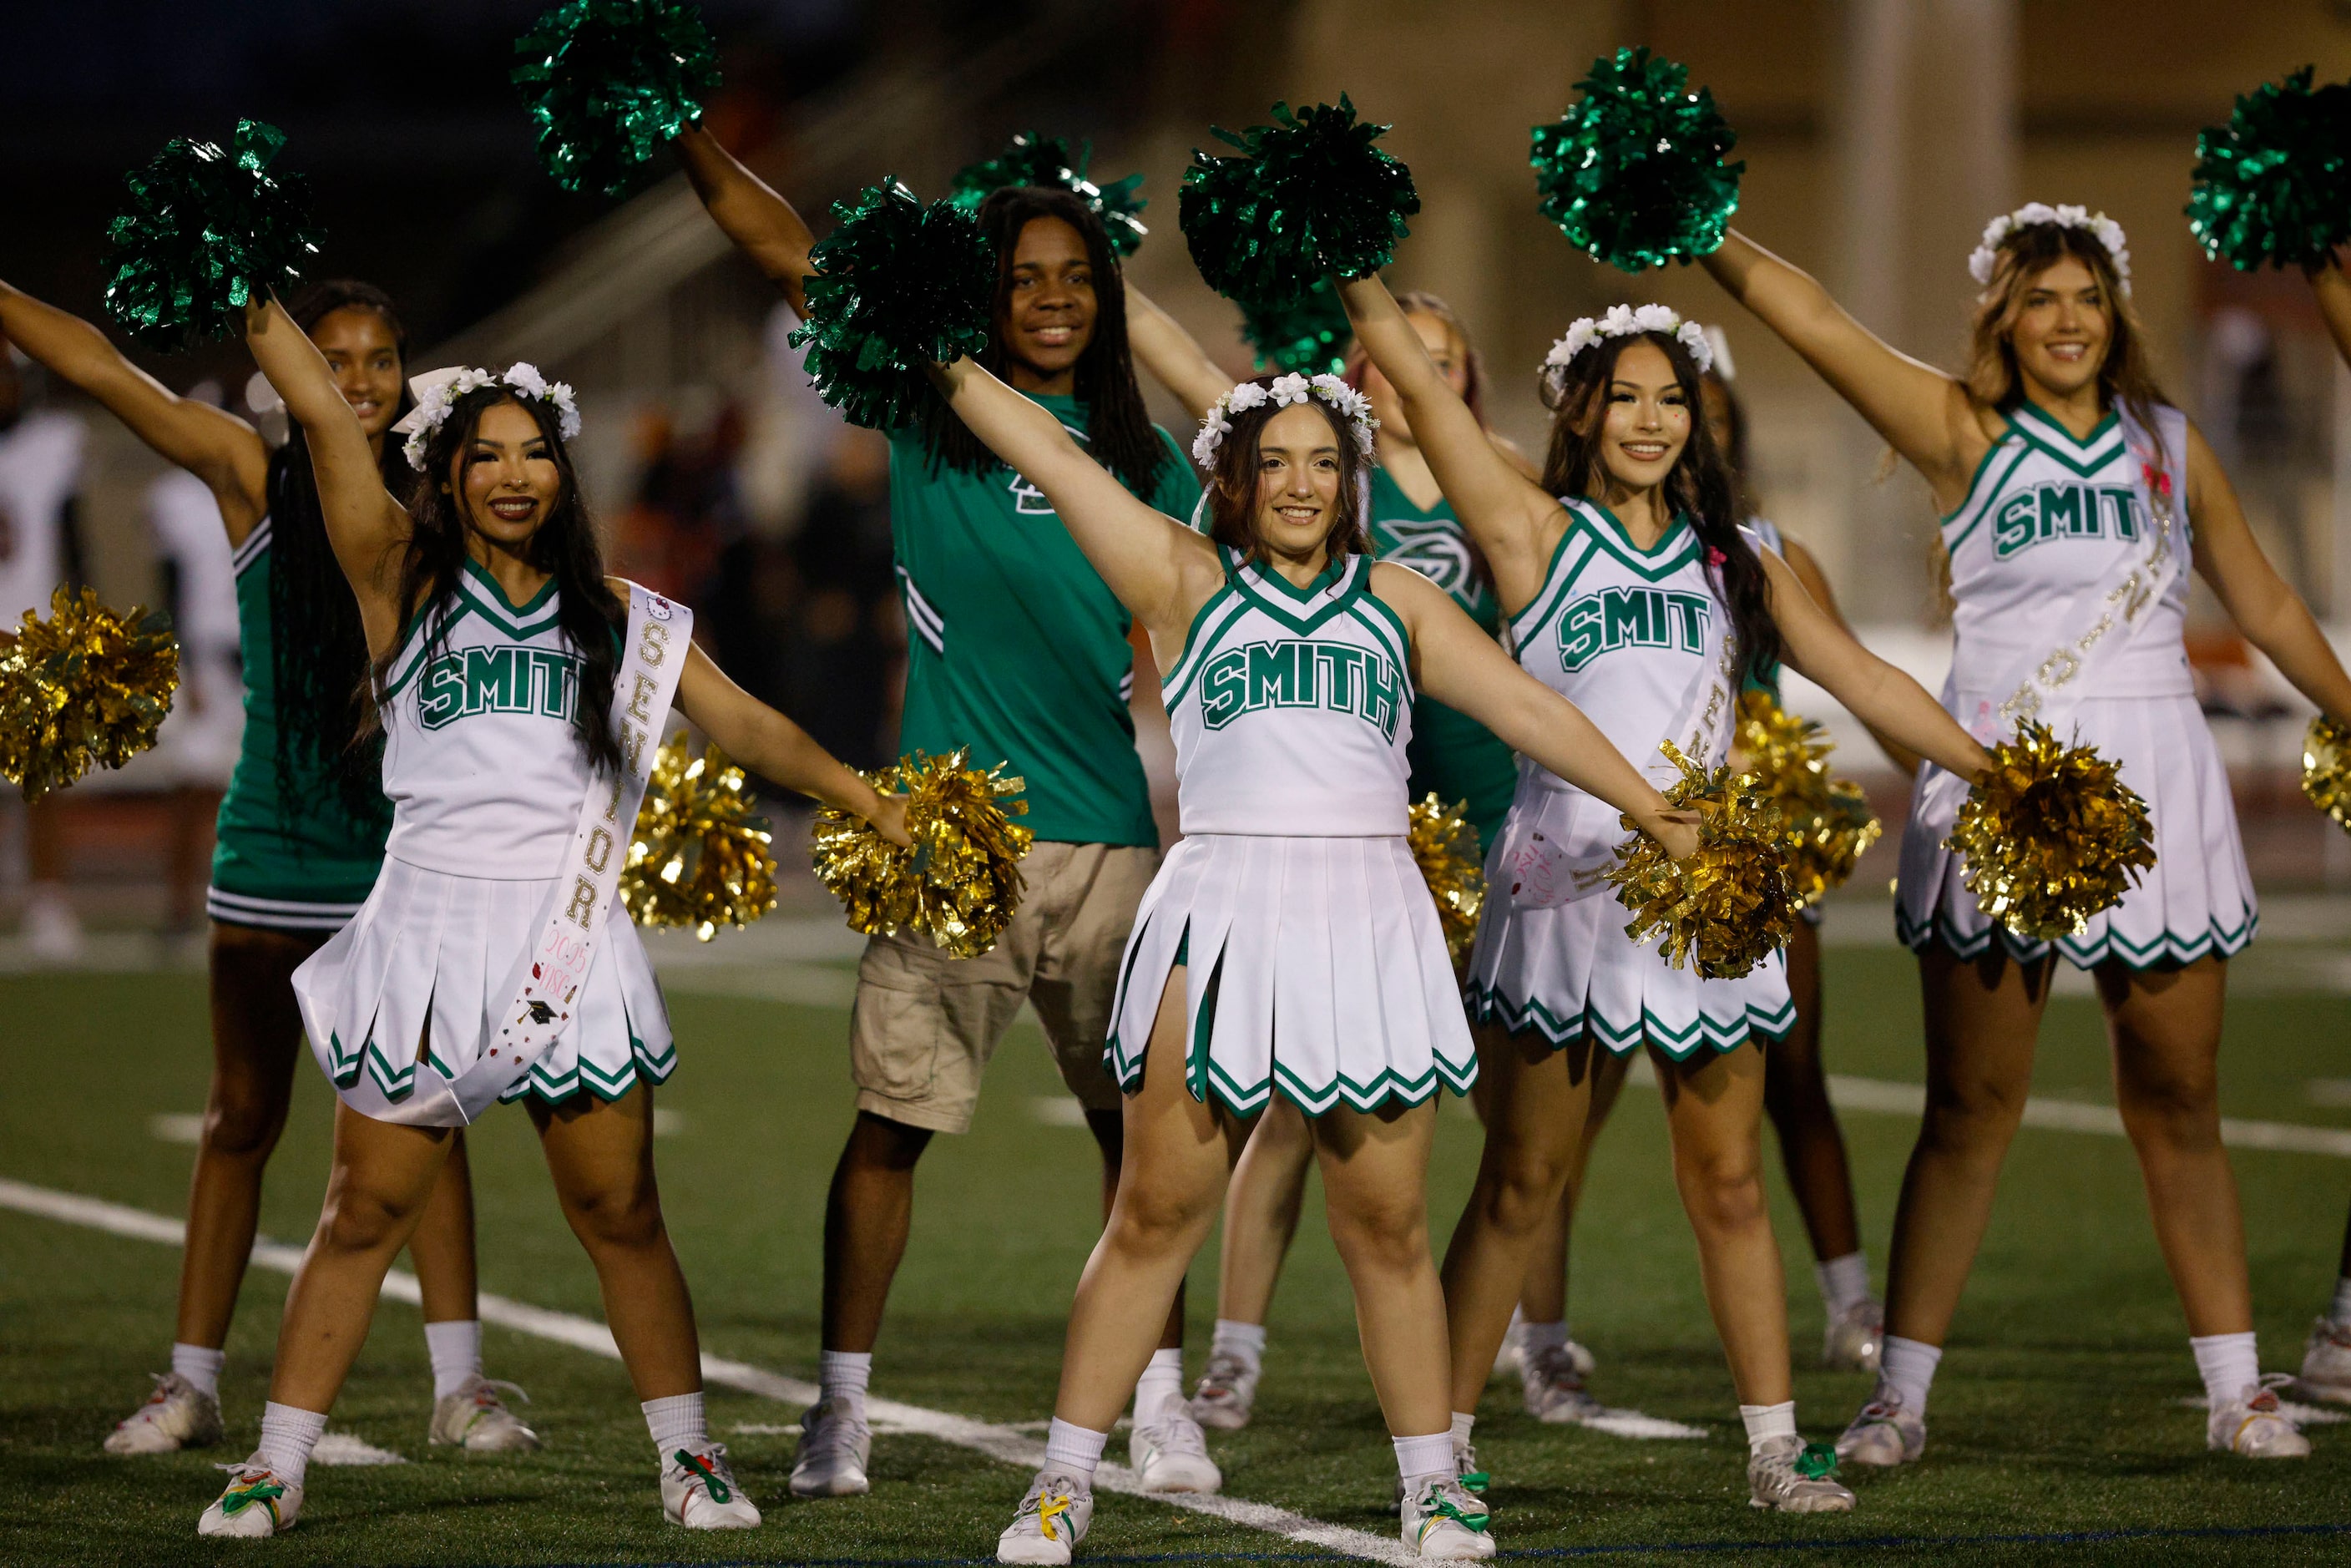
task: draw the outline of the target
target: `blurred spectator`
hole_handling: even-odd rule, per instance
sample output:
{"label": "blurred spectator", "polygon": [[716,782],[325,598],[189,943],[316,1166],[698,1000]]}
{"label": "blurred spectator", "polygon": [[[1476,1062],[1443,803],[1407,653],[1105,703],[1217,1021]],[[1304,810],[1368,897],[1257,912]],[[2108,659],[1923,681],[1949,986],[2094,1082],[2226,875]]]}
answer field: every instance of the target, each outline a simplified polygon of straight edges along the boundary
{"label": "blurred spectator", "polygon": [[615,541],[615,571],[655,591],[701,609],[713,591],[720,557],[729,538],[742,531],[733,466],[743,444],[744,424],[733,402],[709,399],[706,408],[694,408],[690,399],[681,399],[682,412],[656,408],[640,413],[635,433],[640,465],[635,497],[620,517]]}
{"label": "blurred spectator", "polygon": [[894,758],[897,709],[903,695],[904,643],[895,583],[889,502],[889,442],[880,432],[843,426],[832,445],[829,462],[810,496],[805,521],[791,551],[799,591],[795,666],[791,678],[794,716],[820,742],[856,768],[875,768]]}

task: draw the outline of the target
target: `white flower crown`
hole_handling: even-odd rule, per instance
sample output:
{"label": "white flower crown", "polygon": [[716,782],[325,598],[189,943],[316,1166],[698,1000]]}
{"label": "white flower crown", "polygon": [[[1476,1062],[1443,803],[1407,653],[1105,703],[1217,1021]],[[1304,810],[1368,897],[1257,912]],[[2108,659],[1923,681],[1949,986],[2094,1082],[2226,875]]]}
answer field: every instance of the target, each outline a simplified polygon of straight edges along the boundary
{"label": "white flower crown", "polygon": [[412,467],[423,471],[427,445],[437,428],[447,419],[455,402],[466,393],[487,386],[502,384],[524,395],[552,404],[559,413],[559,432],[566,441],[577,436],[582,425],[571,387],[562,382],[549,383],[535,366],[517,361],[501,374],[474,367],[445,367],[413,377],[408,383],[416,406],[392,427],[405,436],[403,451]]}
{"label": "white flower crown", "polygon": [[1635,307],[1618,305],[1598,318],[1579,318],[1552,347],[1540,371],[1547,380],[1561,381],[1575,357],[1604,339],[1658,333],[1672,337],[1688,351],[1701,375],[1710,371],[1714,362],[1714,348],[1704,329],[1696,322],[1683,320],[1675,310],[1661,304],[1653,303]]}
{"label": "white flower crown", "polygon": [[1195,461],[1203,469],[1213,468],[1217,452],[1232,428],[1228,414],[1271,403],[1276,407],[1304,404],[1315,396],[1348,418],[1359,452],[1368,459],[1374,451],[1374,432],[1379,423],[1372,414],[1369,400],[1337,375],[1326,372],[1309,377],[1292,371],[1278,378],[1268,386],[1252,382],[1238,383],[1220,397],[1205,416],[1190,450]]}
{"label": "white flower crown", "polygon": [[1999,247],[2011,235],[2025,227],[2044,224],[2089,231],[2109,254],[2121,293],[2127,298],[2131,290],[2127,239],[2121,225],[2102,213],[2092,214],[2081,204],[2051,205],[2035,202],[1993,219],[1986,225],[1980,245],[1970,254],[1968,264],[1970,276],[1980,287],[1990,285],[1997,264]]}

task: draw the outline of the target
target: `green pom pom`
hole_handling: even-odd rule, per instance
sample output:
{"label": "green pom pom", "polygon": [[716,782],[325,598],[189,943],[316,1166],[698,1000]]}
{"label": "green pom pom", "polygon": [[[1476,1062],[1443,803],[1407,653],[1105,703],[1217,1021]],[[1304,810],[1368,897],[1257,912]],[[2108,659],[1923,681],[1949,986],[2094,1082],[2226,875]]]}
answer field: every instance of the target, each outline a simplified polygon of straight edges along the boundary
{"label": "green pom pom", "polygon": [[807,346],[805,368],[822,399],[854,424],[888,431],[914,423],[935,395],[924,371],[928,364],[981,353],[989,340],[997,272],[993,247],[968,214],[944,200],[925,206],[894,179],[886,179],[832,208],[841,225],[810,251],[816,271],[806,283],[807,316],[789,341]]}
{"label": "green pom pom", "polygon": [[696,8],[670,0],[565,0],[538,17],[515,45],[520,61],[511,74],[536,126],[540,154],[550,175],[566,190],[618,193],[664,143],[695,121],[719,82],[714,42]]}
{"label": "green pom pom", "polygon": [[956,175],[948,199],[957,208],[973,212],[995,191],[1009,187],[1032,186],[1064,189],[1078,196],[1102,224],[1113,255],[1123,258],[1134,253],[1148,232],[1138,217],[1147,203],[1134,194],[1144,177],[1138,172],[1102,187],[1085,177],[1091,152],[1091,142],[1081,142],[1074,159],[1065,140],[1023,131],[1015,134],[998,157],[967,165]]}
{"label": "green pom pom", "polygon": [[2237,99],[2229,124],[2199,133],[2193,191],[2186,209],[2191,230],[2209,255],[2245,272],[2266,264],[2281,267],[2325,266],[2336,246],[2351,241],[2351,86],[2330,84],[2312,89],[2313,67],[2304,67],[2280,83],[2267,83]]}
{"label": "green pom pom", "polygon": [[1687,92],[1686,66],[1651,57],[1646,48],[1626,48],[1598,61],[1578,87],[1583,97],[1555,123],[1532,128],[1532,157],[1543,214],[1554,221],[1570,241],[1596,259],[1633,273],[1710,254],[1723,242],[1745,164],[1722,162],[1737,139],[1707,89]]}
{"label": "green pom pom", "polygon": [[240,120],[228,152],[213,143],[174,139],[146,166],[125,176],[131,204],[109,225],[116,266],[103,300],[110,317],[143,347],[173,352],[242,332],[246,302],[297,283],[319,249],[305,183],[299,175],[271,174],[266,168],[285,143],[284,133],[263,122]]}
{"label": "green pom pom", "polygon": [[1268,307],[1241,300],[1244,335],[1256,350],[1260,368],[1309,374],[1343,372],[1353,329],[1336,289],[1327,278],[1318,279],[1311,291],[1290,302]]}
{"label": "green pom pom", "polygon": [[1213,288],[1237,301],[1299,299],[1326,276],[1364,277],[1391,264],[1396,240],[1409,232],[1405,218],[1421,208],[1407,166],[1374,144],[1388,126],[1359,122],[1344,93],[1337,106],[1316,105],[1295,111],[1278,102],[1274,126],[1255,126],[1240,136],[1214,131],[1239,155],[1215,155],[1196,151],[1179,193],[1179,222],[1196,267]]}

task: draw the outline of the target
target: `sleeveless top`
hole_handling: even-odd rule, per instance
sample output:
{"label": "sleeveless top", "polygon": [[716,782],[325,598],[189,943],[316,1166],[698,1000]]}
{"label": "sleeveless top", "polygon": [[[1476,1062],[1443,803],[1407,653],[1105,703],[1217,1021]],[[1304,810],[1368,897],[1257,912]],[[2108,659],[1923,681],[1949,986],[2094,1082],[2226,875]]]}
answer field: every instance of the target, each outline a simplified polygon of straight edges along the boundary
{"label": "sleeveless top", "polygon": [[1406,753],[1412,728],[1408,636],[1400,619],[1369,591],[1373,561],[1359,554],[1339,558],[1306,590],[1220,546],[1227,579],[1193,621],[1184,654],[1162,683],[1176,754],[1181,826],[1184,833],[1308,837],[1402,837],[1407,829]]}
{"label": "sleeveless top", "polygon": [[395,811],[386,855],[434,871],[475,879],[545,879],[558,875],[592,776],[576,722],[580,658],[559,627],[557,589],[552,580],[526,605],[512,605],[491,575],[468,558],[453,595],[416,618],[389,674],[384,702],[384,787]]}
{"label": "sleeveless top", "polygon": [[[2078,441],[2051,416],[2027,402],[2009,416],[2006,430],[1981,459],[1962,505],[1943,520],[1940,533],[1950,556],[1955,640],[1952,687],[1964,691],[2001,679],[2001,672],[2072,629],[2052,623],[2069,601],[2096,583],[2119,578],[2128,560],[2146,553],[2148,519],[2135,485],[2156,455],[2146,434],[2118,413],[2110,413],[2086,439]],[[2095,684],[2081,695],[2147,697],[2192,695],[2194,689],[2182,640],[2189,591],[2185,495],[2175,501],[2183,568],[2132,642],[2096,660]],[[2164,407],[2156,413],[2171,468],[2184,472],[2186,423],[2177,411]]]}

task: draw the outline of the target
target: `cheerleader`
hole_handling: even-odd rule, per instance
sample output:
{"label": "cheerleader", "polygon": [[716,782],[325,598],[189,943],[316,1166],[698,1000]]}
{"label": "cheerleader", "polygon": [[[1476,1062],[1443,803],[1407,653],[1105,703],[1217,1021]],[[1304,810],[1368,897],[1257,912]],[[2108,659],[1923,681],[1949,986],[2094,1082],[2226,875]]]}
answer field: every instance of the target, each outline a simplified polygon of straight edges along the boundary
{"label": "cheerleader", "polygon": [[294,975],[311,1051],[339,1092],[333,1165],[326,1205],[287,1301],[259,1446],[198,1522],[201,1535],[269,1537],[296,1523],[308,1460],[365,1333],[387,1266],[428,1207],[460,1128],[496,1103],[522,1100],[540,1137],[562,1210],[597,1268],[608,1318],[656,1446],[664,1514],[688,1529],[751,1528],[761,1518],[706,1431],[693,1309],[661,1216],[651,1146],[653,1089],[676,1065],[660,988],[614,891],[670,701],[729,753],[763,775],[865,817],[903,844],[903,810],[729,682],[690,641],[691,612],[604,573],[567,444],[579,426],[570,392],[528,367],[438,371],[411,383],[419,402],[395,427],[417,478],[413,512],[396,501],[329,362],[274,301],[247,309],[251,351],[307,435],[328,534],[360,609],[393,820],[382,872],[358,914]]}
{"label": "cheerleader", "polygon": [[[190,1195],[171,1371],[156,1378],[153,1395],[105,1439],[108,1453],[140,1456],[216,1444],[224,1433],[217,1393],[225,1342],[255,1234],[262,1174],[285,1124],[302,1032],[290,980],[295,969],[355,913],[377,877],[389,821],[375,746],[356,743],[358,691],[368,662],[358,613],[331,556],[302,431],[274,454],[250,426],[202,400],[177,396],[133,366],[91,325],[0,283],[0,328],[49,371],[90,395],[208,493],[233,556],[246,720],[228,791],[219,807],[207,910],[213,1070]],[[411,1241],[435,1387],[428,1439],[477,1452],[536,1449],[538,1441],[482,1372],[469,1169],[461,1134],[454,1138],[433,1198]],[[317,285],[296,299],[294,319],[327,353],[338,395],[354,411],[381,471],[395,482],[409,470],[384,435],[407,405],[401,380],[406,337],[389,297],[361,283]]]}
{"label": "cheerleader", "polygon": [[1426,1245],[1424,1184],[1439,1086],[1466,1092],[1479,1071],[1432,900],[1405,843],[1410,705],[1422,691],[1449,702],[1637,820],[1678,853],[1695,845],[1692,832],[1573,707],[1524,677],[1445,593],[1415,572],[1367,559],[1359,484],[1374,444],[1368,407],[1335,375],[1260,377],[1230,389],[1209,412],[1193,452],[1211,480],[1206,536],[1140,503],[1080,448],[1057,421],[967,359],[934,371],[964,424],[1045,493],[1103,579],[1151,634],[1176,740],[1184,837],[1144,896],[1124,958],[1106,1062],[1125,1090],[1126,1158],[1112,1215],[1077,1291],[1045,1464],[998,1543],[999,1562],[1066,1564],[1091,1521],[1092,1481],[1113,1423],[1193,1253],[1205,1239],[1249,1124],[1280,1094],[1310,1120],[1334,1239],[1353,1285],[1364,1348],[1404,1479],[1403,1542],[1425,1558],[1490,1557],[1485,1511],[1456,1476],[1446,1420],[1444,1305]]}
{"label": "cheerleader", "polygon": [[[1545,394],[1555,414],[1541,484],[1529,481],[1499,455],[1375,276],[1340,286],[1359,341],[1401,396],[1433,472],[1489,566],[1520,664],[1587,710],[1622,751],[1651,759],[1667,740],[1703,767],[1721,761],[1741,680],[1785,659],[1895,737],[1970,775],[1989,759],[1917,685],[1865,650],[1812,601],[1784,564],[1739,528],[1728,473],[1699,412],[1699,379],[1711,356],[1701,331],[1658,305],[1574,323],[1545,361]],[[1697,1237],[1708,1302],[1725,1346],[1750,1441],[1749,1476],[1754,1506],[1795,1511],[1848,1511],[1855,1500],[1795,1434],[1782,1271],[1759,1174],[1764,1065],[1759,1044],[1794,1025],[1784,966],[1776,953],[1740,979],[1705,979],[1631,940],[1600,876],[1619,835],[1613,813],[1529,756],[1508,822],[1487,862],[1488,903],[1471,959],[1468,1000],[1480,1023],[1487,1140],[1479,1178],[1445,1262],[1458,1464],[1467,1471],[1474,1412],[1525,1281],[1534,1236],[1556,1208],[1581,1139],[1596,1069],[1646,1045],[1657,1065],[1672,1135],[1677,1181]]]}
{"label": "cheerleader", "polygon": [[1896,923],[1920,962],[1928,1056],[1926,1115],[1905,1176],[1891,1249],[1883,1362],[1877,1388],[1837,1445],[1856,1464],[1898,1466],[1923,1453],[1928,1390],[1991,1207],[1998,1172],[2028,1093],[2034,1042],[2057,956],[2093,973],[2108,1023],[2120,1113],[2142,1167],[2160,1249],[2182,1302],[2209,1405],[2208,1447],[2252,1458],[2302,1457],[2309,1448],[2262,1385],[2255,1345],[2241,1216],[2218,1122],[2217,1073],[2226,960],[2252,938],[2256,910],[2222,766],[2197,705],[2182,637],[2191,562],[2250,640],[2325,712],[2351,716],[2351,685],[2308,612],[2266,561],[2209,445],[2156,385],[2133,308],[2124,231],[2102,214],[2035,204],[1993,220],[1968,266],[1979,287],[1966,376],[1953,377],[1901,355],[1864,329],[1811,277],[1735,233],[1705,264],[1719,283],[1806,359],[1925,478],[1937,496],[1950,566],[1956,650],[1944,703],[1981,741],[1996,740],[2030,716],[2097,747],[2151,812],[2158,864],[2118,904],[2054,946],[2021,940],[1982,915],[1945,842],[1963,788],[1935,767],[1921,770],[1904,837]]}

